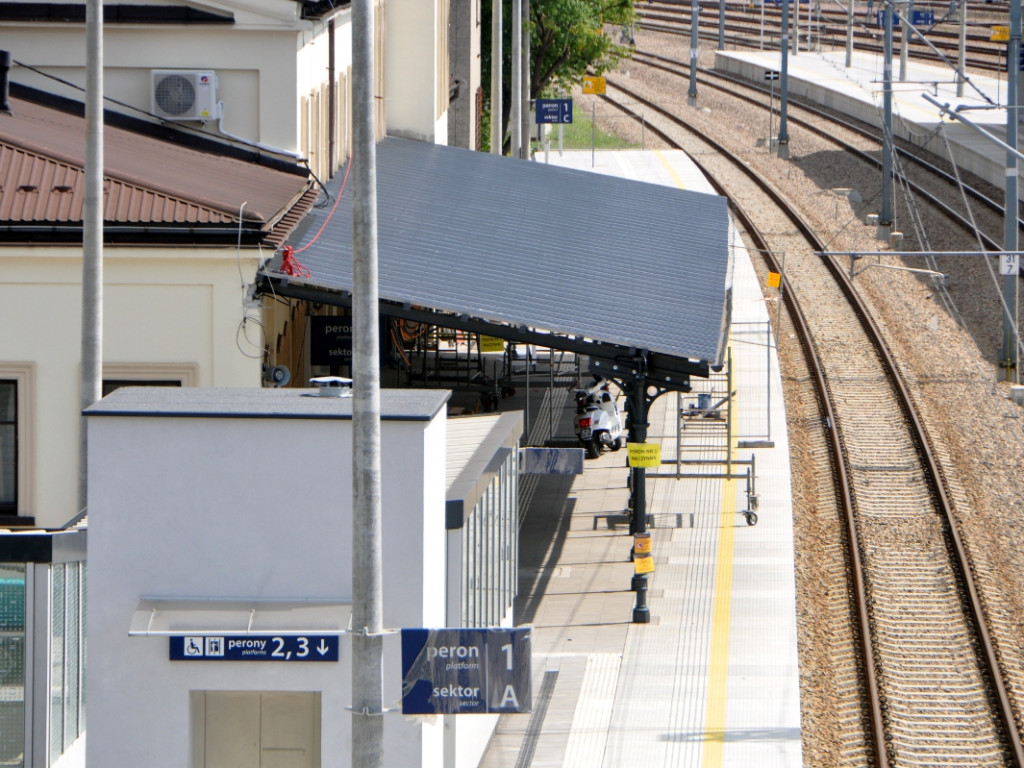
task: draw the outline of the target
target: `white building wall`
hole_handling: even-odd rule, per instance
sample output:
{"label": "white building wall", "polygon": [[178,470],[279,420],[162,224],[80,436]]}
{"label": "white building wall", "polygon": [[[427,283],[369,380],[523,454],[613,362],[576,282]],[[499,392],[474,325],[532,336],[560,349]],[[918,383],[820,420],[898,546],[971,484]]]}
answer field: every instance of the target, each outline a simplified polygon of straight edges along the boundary
{"label": "white building wall", "polygon": [[387,7],[388,40],[385,63],[386,90],[388,95],[387,126],[389,135],[444,144],[447,140],[447,115],[437,116],[437,46],[438,42],[436,0],[388,0]]}
{"label": "white building wall", "polygon": [[[151,69],[213,70],[217,76],[217,97],[224,104],[223,121],[187,122],[188,126],[216,136],[221,128],[225,134],[290,152],[299,151],[300,97],[327,81],[327,21],[304,22],[297,19],[298,3],[276,3],[278,10],[288,8],[287,18],[275,18],[245,12],[244,8],[232,6],[238,20],[234,25],[104,25],[104,95],[147,112],[151,110]],[[80,87],[67,87],[53,78],[16,66],[12,70],[13,81],[80,101],[84,100],[85,72],[85,41],[84,24],[0,24],[0,36],[16,62],[22,62]],[[350,65],[350,11],[346,10],[335,17],[339,71]],[[133,113],[111,103],[107,108]]]}
{"label": "white building wall", "polygon": [[[189,691],[199,690],[321,691],[323,767],[350,764],[351,643],[343,638],[339,663],[209,662],[170,662],[167,637],[128,637],[129,622],[141,596],[351,599],[351,421],[328,419],[165,418],[90,416],[88,752],[89,765],[139,765],[180,768],[190,765]],[[382,421],[382,485],[384,621],[387,628],[438,626],[444,622],[444,466],[445,422],[443,409],[434,421]],[[394,713],[385,719],[385,766],[442,766],[443,732],[440,723],[424,724]],[[398,634],[385,637],[385,707],[400,703],[400,646]]]}
{"label": "white building wall", "polygon": [[[261,378],[261,338],[255,325],[248,330],[254,344],[247,346],[239,333],[242,311],[239,270],[251,282],[257,260],[250,250],[240,256],[232,249],[196,252],[183,249],[140,249],[105,248],[103,347],[106,378],[127,378],[125,371],[147,372],[156,364],[163,365],[150,378],[167,377],[176,370],[190,374],[198,386],[258,386]],[[23,514],[33,514],[41,527],[58,527],[78,513],[78,426],[80,421],[81,333],[81,261],[70,248],[45,248],[0,251],[0,324],[7,329],[31,329],[31,333],[7,333],[0,347],[0,363],[34,362],[34,391],[25,393],[33,413],[27,434],[19,435],[32,469],[24,495],[32,504]]]}

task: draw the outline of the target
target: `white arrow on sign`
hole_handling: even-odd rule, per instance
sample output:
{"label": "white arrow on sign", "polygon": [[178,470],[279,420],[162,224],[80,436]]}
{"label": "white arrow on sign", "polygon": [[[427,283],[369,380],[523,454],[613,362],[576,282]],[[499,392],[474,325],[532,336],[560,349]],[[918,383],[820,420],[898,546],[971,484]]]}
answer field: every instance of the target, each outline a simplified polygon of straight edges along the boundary
{"label": "white arrow on sign", "polygon": [[316,649],[321,655],[325,655],[329,650],[329,649],[325,642],[325,638],[321,638],[320,642]]}

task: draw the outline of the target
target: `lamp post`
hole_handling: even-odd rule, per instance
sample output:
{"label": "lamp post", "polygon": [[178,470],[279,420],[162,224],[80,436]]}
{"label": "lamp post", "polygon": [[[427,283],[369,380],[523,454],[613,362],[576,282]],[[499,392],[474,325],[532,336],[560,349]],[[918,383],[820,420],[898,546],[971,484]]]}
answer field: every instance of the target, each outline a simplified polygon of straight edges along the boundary
{"label": "lamp post", "polygon": [[787,121],[788,99],[788,59],[789,37],[789,0],[782,0],[783,8],[780,53],[781,57],[780,70],[780,113],[778,143],[777,153],[780,158],[789,159],[788,142],[789,142]]}

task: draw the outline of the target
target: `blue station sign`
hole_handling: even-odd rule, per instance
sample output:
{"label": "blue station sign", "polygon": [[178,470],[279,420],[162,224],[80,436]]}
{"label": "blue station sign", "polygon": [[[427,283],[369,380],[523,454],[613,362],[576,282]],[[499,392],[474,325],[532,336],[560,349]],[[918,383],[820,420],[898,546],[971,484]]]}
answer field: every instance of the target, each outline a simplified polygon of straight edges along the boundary
{"label": "blue station sign", "polygon": [[572,124],[572,99],[537,99],[535,102],[536,124]]}
{"label": "blue station sign", "polygon": [[402,714],[457,714],[528,713],[532,708],[530,630],[526,628],[485,628],[481,629],[405,629],[401,630],[403,686]]}
{"label": "blue station sign", "polygon": [[269,636],[241,635],[237,636],[170,636],[170,661],[224,661],[337,662],[339,658],[339,637],[333,635]]}

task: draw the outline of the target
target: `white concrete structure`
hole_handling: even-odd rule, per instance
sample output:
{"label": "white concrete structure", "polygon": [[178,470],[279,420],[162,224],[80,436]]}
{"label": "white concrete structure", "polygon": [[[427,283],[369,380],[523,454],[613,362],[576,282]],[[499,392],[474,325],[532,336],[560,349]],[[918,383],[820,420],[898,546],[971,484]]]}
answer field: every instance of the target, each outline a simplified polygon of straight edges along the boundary
{"label": "white concrete structure", "polygon": [[[89,409],[89,547],[88,765],[210,768],[235,763],[215,761],[209,754],[257,765],[261,753],[285,767],[347,766],[350,760],[351,644],[344,635],[352,593],[351,554],[351,398],[322,398],[310,390],[123,388]],[[447,450],[446,390],[383,390],[381,400],[384,627],[443,627],[453,616],[448,598],[450,557],[446,527]],[[463,716],[458,729],[444,718],[406,718],[394,711],[385,716],[385,766],[475,766],[495,723],[493,717]],[[341,637],[339,662],[170,660],[169,636],[246,636],[256,640],[304,634]],[[398,634],[385,637],[384,706],[398,707],[402,696]],[[472,764],[459,760],[456,751],[473,756]],[[501,422],[493,420],[483,422],[485,433]],[[461,496],[469,510],[475,499]]]}

